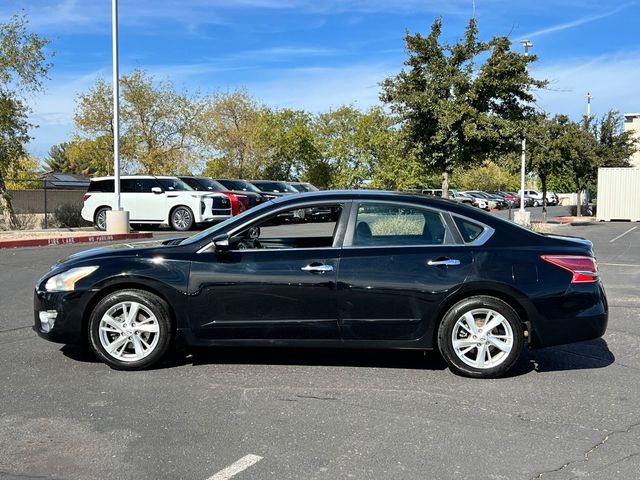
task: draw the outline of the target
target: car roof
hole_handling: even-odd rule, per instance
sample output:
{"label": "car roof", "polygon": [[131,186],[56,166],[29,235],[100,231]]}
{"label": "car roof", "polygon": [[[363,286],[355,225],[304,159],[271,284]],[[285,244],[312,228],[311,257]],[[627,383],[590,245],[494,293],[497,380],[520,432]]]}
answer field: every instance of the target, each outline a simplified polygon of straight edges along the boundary
{"label": "car roof", "polygon": [[[125,175],[120,177],[120,179],[163,179],[178,178],[178,175]],[[90,179],[90,181],[113,180],[115,176],[104,176],[100,177],[95,177]]]}

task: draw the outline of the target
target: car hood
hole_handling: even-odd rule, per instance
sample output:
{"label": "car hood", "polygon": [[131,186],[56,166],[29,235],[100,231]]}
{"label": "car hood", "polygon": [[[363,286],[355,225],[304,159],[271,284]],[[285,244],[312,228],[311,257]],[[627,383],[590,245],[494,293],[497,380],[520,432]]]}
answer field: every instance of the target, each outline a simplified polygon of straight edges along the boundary
{"label": "car hood", "polygon": [[94,248],[75,253],[63,259],[51,267],[53,269],[63,264],[80,263],[84,263],[89,260],[100,257],[111,256],[138,256],[149,250],[172,246],[180,243],[185,237],[177,238],[157,240],[150,240],[138,242],[124,243]]}

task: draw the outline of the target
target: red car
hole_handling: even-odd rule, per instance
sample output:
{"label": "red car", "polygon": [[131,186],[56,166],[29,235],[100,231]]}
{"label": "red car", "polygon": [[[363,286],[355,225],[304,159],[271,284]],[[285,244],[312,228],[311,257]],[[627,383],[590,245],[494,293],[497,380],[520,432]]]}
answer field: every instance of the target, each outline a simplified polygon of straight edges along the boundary
{"label": "red car", "polygon": [[180,179],[182,180],[195,190],[200,191],[216,191],[225,194],[230,199],[231,203],[232,215],[234,216],[249,209],[249,204],[248,197],[245,195],[230,191],[220,183],[208,177],[201,177],[181,176]]}

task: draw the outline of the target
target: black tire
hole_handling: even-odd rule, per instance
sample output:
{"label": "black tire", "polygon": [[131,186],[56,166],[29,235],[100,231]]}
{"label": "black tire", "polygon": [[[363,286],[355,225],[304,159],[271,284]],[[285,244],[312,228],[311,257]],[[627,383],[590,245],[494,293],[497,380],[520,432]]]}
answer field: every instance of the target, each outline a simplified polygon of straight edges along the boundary
{"label": "black tire", "polygon": [[94,217],[94,225],[97,230],[104,231],[106,230],[106,212],[112,209],[108,207],[101,207],[96,210]]}
{"label": "black tire", "polygon": [[[88,326],[88,335],[89,345],[96,357],[114,369],[125,370],[139,370],[149,368],[160,360],[166,353],[172,343],[173,332],[168,305],[158,296],[146,291],[130,289],[113,292],[106,296],[96,305],[91,314]],[[121,304],[131,306],[131,302],[140,306],[134,322],[127,324],[123,322],[126,311],[120,317],[112,312],[110,316],[121,326],[117,329],[122,333],[117,333],[114,327],[113,333],[101,331],[101,323],[106,313],[113,309],[116,314],[120,309]],[[135,358],[138,352],[138,346],[142,347],[140,341],[141,336],[150,347],[152,351],[145,351],[143,357],[139,360]],[[157,329],[157,332],[141,332],[136,330],[136,325],[140,328]],[[114,354],[109,353],[105,347],[119,345],[115,349]],[[148,324],[149,320],[148,311],[153,314],[154,321]],[[123,325],[127,327],[128,335],[121,329]],[[120,355],[117,354],[121,345],[123,350]],[[134,336],[138,338],[136,343]]]}
{"label": "black tire", "polygon": [[170,218],[170,223],[172,228],[177,231],[186,231],[191,229],[194,225],[194,218],[192,210],[188,207],[184,206],[178,206],[172,210]]}
{"label": "black tire", "polygon": [[540,205],[540,203],[536,200],[534,200],[533,205],[535,207],[539,207]]}
{"label": "black tire", "polygon": [[[456,303],[444,316],[438,330],[438,347],[441,354],[453,373],[474,378],[493,378],[501,376],[508,372],[518,360],[524,345],[524,332],[522,322],[515,310],[502,300],[488,296],[473,296]],[[491,354],[493,350],[496,365],[478,368],[462,360],[461,356],[474,364],[473,359],[465,355],[459,355],[454,348],[454,333],[459,340],[475,343],[470,332],[464,337],[458,337],[458,333],[465,334],[459,323],[465,315],[471,314],[474,318],[479,312],[486,310],[496,312],[504,318],[509,326],[503,323],[491,329],[506,336],[510,327],[512,335],[512,344],[509,352],[504,352],[496,348],[487,338],[495,340],[492,335],[488,335],[486,331],[482,335],[482,327],[478,331],[478,344],[482,347],[473,347],[469,352],[469,356],[473,354],[475,348],[476,361],[480,355],[480,348],[489,349],[488,357],[492,358]],[[482,364],[486,357],[483,353]]]}

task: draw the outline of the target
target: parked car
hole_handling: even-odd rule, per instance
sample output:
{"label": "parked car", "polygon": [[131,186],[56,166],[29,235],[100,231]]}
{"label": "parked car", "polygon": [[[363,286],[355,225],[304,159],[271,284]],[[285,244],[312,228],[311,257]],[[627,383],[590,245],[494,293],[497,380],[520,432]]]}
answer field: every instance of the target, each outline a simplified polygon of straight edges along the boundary
{"label": "parked car", "polygon": [[[524,190],[525,196],[529,196],[533,198],[533,206],[535,207],[542,206],[543,202],[543,195],[541,191],[533,189]],[[547,201],[547,205],[553,206],[558,204],[558,199],[557,195],[553,192],[547,192],[546,197]]]}
{"label": "parked car", "polygon": [[180,176],[179,178],[187,184],[193,189],[197,191],[205,191],[222,193],[228,197],[231,203],[232,215],[237,215],[250,208],[247,194],[243,193],[238,193],[230,191],[220,183],[208,177]]}
{"label": "parked car", "polygon": [[489,209],[503,209],[507,207],[507,204],[503,197],[497,195],[482,191],[466,191],[465,193],[478,197],[478,196],[487,200],[489,204]]}
{"label": "parked car", "polygon": [[[34,329],[44,339],[64,343],[87,342],[96,357],[114,368],[128,370],[147,368],[159,362],[173,345],[226,345],[438,349],[453,372],[471,377],[488,378],[506,374],[516,363],[525,345],[534,348],[597,338],[604,334],[608,317],[607,303],[589,240],[542,235],[468,206],[433,197],[386,192],[357,190],[320,192],[278,198],[190,237],[96,249],[78,253],[53,266],[36,284],[34,299]],[[335,208],[340,213],[333,223],[268,226],[279,215],[306,208]]]}
{"label": "parked car", "polygon": [[[474,204],[474,200],[470,197],[461,195],[456,189],[449,189],[449,198],[458,202],[467,204],[472,205]],[[428,195],[439,196],[437,197],[442,197],[442,189],[421,189],[420,193]]]}
{"label": "parked car", "polygon": [[511,208],[515,208],[520,206],[520,197],[515,194],[512,194],[508,192],[498,191],[490,191],[489,194],[497,195],[504,199],[507,207]]}
{"label": "parked car", "polygon": [[[534,198],[530,196],[525,194],[524,197],[524,208],[534,206]],[[514,195],[520,198],[520,193],[512,192],[506,192],[512,195]]]}
{"label": "parked car", "polygon": [[320,190],[309,182],[286,182],[297,191],[301,193],[316,191]]}
{"label": "parked car", "polygon": [[235,179],[224,179],[218,178],[214,180],[222,185],[232,192],[247,195],[249,202],[249,207],[251,208],[275,197],[266,195],[258,188],[245,180]]}
{"label": "parked car", "polygon": [[249,182],[260,190],[264,194],[273,198],[285,195],[295,194],[300,192],[290,185],[285,182],[281,181],[265,180],[249,180]]}
{"label": "parked car", "polygon": [[483,192],[473,191],[465,191],[461,193],[472,198],[478,199],[483,201],[485,206],[481,206],[478,204],[479,208],[481,208],[485,210],[489,210],[497,208],[497,202],[494,200],[483,194]]}
{"label": "parked car", "polygon": [[[217,222],[228,219],[232,215],[230,202],[226,195],[215,192],[197,192],[175,176],[147,176],[121,176],[121,205],[123,209],[129,211],[130,223],[170,225],[173,229],[182,231],[191,229],[195,224]],[[84,203],[81,214],[83,219],[93,223],[100,230],[106,230],[106,212],[116,207],[116,200],[114,194],[114,177],[97,177],[91,179],[87,192],[83,197]]]}

